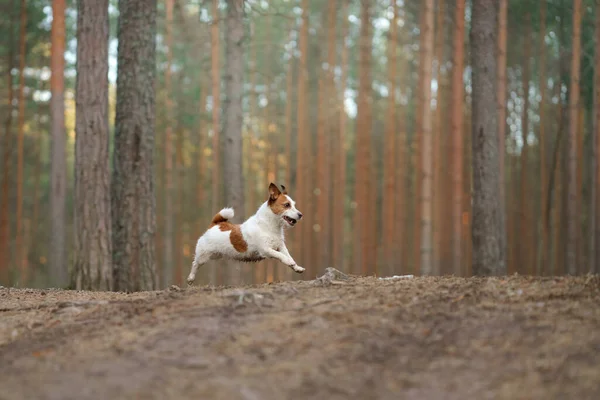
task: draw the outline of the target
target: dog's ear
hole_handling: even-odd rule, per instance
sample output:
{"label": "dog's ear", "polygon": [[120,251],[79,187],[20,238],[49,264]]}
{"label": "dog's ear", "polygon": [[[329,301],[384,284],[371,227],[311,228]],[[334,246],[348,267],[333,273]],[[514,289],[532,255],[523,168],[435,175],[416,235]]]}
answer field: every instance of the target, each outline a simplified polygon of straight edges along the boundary
{"label": "dog's ear", "polygon": [[275,184],[271,182],[269,186],[269,200],[272,201],[276,200],[281,194],[280,190],[279,189]]}
{"label": "dog's ear", "polygon": [[284,185],[280,185],[282,190],[282,194],[286,195],[288,194],[286,189]]}

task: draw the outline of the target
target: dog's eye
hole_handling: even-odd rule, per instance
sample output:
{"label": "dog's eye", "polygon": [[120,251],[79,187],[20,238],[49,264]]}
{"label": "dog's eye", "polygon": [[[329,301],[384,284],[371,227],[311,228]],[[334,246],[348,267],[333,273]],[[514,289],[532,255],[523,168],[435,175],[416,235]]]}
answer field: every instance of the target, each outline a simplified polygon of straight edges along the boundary
{"label": "dog's eye", "polygon": [[290,203],[285,203],[284,206],[286,208],[290,208],[291,204],[290,206]]}

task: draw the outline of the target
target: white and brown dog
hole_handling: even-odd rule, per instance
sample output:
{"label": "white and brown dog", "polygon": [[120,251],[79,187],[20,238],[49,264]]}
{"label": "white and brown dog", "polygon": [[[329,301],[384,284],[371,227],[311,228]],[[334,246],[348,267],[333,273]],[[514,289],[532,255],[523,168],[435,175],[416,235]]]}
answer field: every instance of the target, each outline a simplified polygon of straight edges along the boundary
{"label": "white and brown dog", "polygon": [[283,184],[281,192],[273,182],[269,187],[269,199],[261,205],[257,212],[240,225],[233,224],[228,221],[234,217],[234,210],[230,208],[224,208],[213,217],[210,227],[199,239],[196,246],[194,260],[187,281],[190,286],[194,281],[198,268],[210,260],[225,258],[247,262],[257,262],[268,258],[277,259],[298,273],[306,271],[303,267],[297,265],[289,253],[284,240],[284,229],[295,225],[302,217],[302,213],[296,209],[294,200],[289,197]]}

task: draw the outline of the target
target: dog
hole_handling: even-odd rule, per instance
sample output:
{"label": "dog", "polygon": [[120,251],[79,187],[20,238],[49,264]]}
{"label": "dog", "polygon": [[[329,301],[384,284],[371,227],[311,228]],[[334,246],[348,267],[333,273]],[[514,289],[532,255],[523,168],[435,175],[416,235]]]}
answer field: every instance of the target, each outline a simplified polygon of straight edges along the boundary
{"label": "dog", "polygon": [[215,215],[207,231],[198,239],[193,262],[187,281],[189,285],[193,284],[198,268],[210,260],[224,258],[246,262],[256,262],[269,258],[278,260],[292,269],[295,273],[303,273],[306,269],[297,265],[285,245],[284,235],[285,229],[294,227],[304,215],[295,207],[295,202],[287,193],[285,186],[281,185],[281,190],[273,183],[269,184],[269,198],[259,208],[257,212],[240,225],[233,224],[229,222],[234,216],[234,210],[230,208],[224,208]]}

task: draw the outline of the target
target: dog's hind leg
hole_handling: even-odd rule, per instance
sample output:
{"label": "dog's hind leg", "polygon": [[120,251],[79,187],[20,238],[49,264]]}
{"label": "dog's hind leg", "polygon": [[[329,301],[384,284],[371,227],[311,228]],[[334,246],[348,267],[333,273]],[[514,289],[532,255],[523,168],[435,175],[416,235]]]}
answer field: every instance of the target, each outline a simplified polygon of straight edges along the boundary
{"label": "dog's hind leg", "polygon": [[188,285],[192,285],[195,279],[198,268],[204,264],[209,261],[211,255],[205,252],[196,252],[190,273],[188,276],[187,281]]}

